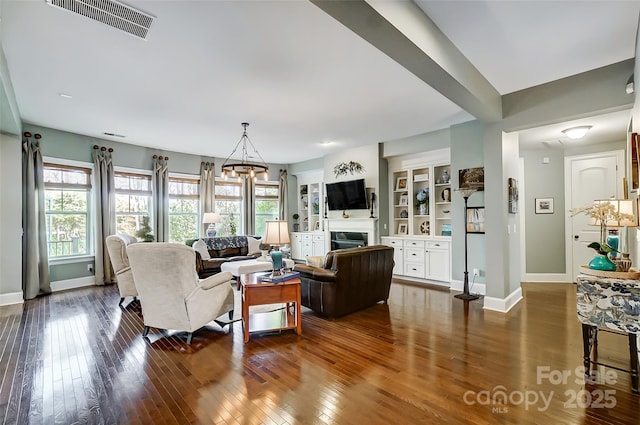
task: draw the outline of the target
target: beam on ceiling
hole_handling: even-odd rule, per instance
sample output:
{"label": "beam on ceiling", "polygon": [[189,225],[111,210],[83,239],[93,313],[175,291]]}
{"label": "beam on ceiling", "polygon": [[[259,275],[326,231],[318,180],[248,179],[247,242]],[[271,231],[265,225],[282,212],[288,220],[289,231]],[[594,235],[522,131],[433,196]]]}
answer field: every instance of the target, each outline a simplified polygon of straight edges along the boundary
{"label": "beam on ceiling", "polygon": [[352,0],[348,1],[310,0],[315,5],[401,65],[444,96],[478,119],[485,122],[494,122],[502,119],[501,95],[436,26],[417,5],[410,1],[402,2]]}

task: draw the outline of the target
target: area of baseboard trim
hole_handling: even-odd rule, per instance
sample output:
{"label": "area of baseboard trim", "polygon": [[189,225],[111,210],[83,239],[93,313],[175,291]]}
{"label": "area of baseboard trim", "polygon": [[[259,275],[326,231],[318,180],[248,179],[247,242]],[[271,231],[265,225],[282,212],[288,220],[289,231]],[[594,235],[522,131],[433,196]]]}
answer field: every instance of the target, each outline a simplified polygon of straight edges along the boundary
{"label": "area of baseboard trim", "polygon": [[91,286],[95,284],[95,279],[92,275],[88,277],[84,277],[59,281],[51,282],[51,286],[52,292],[56,292],[65,290],[78,288],[82,287]]}
{"label": "area of baseboard trim", "polygon": [[485,296],[484,301],[484,309],[496,311],[506,313],[518,303],[522,298],[522,288],[518,288],[505,298],[499,298],[489,297]]}
{"label": "area of baseboard trim", "polygon": [[10,305],[15,304],[21,304],[24,302],[23,298],[23,294],[20,290],[19,292],[8,293],[4,294],[0,294],[0,306]]}
{"label": "area of baseboard trim", "polygon": [[[486,295],[486,283],[473,283],[469,282],[470,289],[470,293],[475,294]],[[462,292],[464,288],[464,282],[457,280],[452,280],[450,288],[451,291],[457,291]]]}

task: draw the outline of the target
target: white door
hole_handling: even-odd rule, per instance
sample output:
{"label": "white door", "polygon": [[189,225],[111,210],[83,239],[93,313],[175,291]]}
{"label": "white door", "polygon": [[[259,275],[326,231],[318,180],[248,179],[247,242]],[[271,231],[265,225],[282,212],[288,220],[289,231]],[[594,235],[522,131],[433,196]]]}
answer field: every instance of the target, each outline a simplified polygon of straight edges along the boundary
{"label": "white door", "polygon": [[[567,157],[566,166],[570,176],[570,183],[567,189],[568,210],[592,204],[594,200],[622,196],[623,151],[616,151],[584,156]],[[575,280],[581,265],[586,265],[596,252],[586,246],[592,242],[600,240],[599,226],[588,225],[590,217],[584,214],[578,214],[569,218],[570,242],[570,255],[571,263],[567,262],[567,266],[570,267],[569,275]]]}

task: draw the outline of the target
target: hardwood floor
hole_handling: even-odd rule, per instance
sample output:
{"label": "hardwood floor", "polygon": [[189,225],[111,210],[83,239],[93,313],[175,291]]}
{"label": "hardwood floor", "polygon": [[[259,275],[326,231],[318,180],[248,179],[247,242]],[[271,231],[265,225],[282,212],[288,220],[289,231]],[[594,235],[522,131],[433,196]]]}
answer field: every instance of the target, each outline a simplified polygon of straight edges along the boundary
{"label": "hardwood floor", "polygon": [[[605,383],[584,386],[575,370],[582,365],[582,339],[575,309],[575,284],[523,284],[524,299],[508,315],[483,310],[481,301],[464,302],[453,298],[448,291],[394,282],[388,306],[382,304],[331,322],[304,310],[302,337],[290,331],[277,335],[256,335],[245,345],[240,321],[223,330],[213,326],[195,333],[191,347],[185,344],[184,334],[164,334],[152,329],[149,340],[141,338],[143,326],[138,302],[119,308],[117,287],[93,287],[58,293],[20,305],[0,307],[0,422],[6,424],[70,424],[74,423],[135,424],[215,423],[234,424],[393,424],[397,423],[500,424],[640,424],[640,398],[630,392],[630,375],[610,369]],[[600,339],[600,360],[627,366],[627,338],[603,333]],[[565,370],[565,382],[557,376]],[[585,395],[593,399],[585,407]]]}

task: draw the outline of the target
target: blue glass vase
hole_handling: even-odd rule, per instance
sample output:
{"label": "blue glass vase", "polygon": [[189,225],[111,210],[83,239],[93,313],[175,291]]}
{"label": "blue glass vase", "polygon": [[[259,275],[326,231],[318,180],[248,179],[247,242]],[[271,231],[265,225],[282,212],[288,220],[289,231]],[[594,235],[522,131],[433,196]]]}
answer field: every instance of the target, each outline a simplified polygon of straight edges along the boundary
{"label": "blue glass vase", "polygon": [[616,265],[605,255],[601,254],[597,254],[589,263],[589,269],[605,271],[616,271]]}

